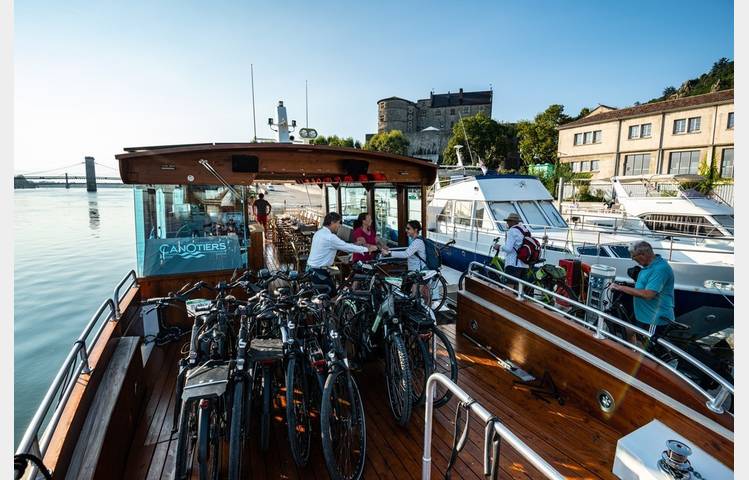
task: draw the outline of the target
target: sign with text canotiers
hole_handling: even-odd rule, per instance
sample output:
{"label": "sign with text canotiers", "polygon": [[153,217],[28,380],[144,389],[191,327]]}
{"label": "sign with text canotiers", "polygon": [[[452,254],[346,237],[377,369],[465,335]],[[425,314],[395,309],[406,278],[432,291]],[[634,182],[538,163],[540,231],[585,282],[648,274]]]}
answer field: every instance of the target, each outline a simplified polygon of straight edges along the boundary
{"label": "sign with text canotiers", "polygon": [[225,270],[243,267],[243,261],[237,236],[215,236],[209,237],[154,239],[146,239],[143,276],[176,274],[183,273]]}

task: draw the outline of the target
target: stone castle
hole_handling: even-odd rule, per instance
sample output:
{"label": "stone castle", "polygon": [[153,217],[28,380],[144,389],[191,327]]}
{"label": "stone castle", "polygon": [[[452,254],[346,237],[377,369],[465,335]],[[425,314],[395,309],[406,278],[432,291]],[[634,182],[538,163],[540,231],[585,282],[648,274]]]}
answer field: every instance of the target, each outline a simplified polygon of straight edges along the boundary
{"label": "stone castle", "polygon": [[429,98],[412,101],[397,97],[390,97],[378,101],[378,133],[394,130],[401,130],[410,141],[409,155],[419,158],[427,159],[437,163],[441,162],[444,150],[450,138],[453,126],[463,117],[469,117],[481,112],[491,117],[493,91],[464,92],[462,88],[456,93],[437,94],[431,93]]}

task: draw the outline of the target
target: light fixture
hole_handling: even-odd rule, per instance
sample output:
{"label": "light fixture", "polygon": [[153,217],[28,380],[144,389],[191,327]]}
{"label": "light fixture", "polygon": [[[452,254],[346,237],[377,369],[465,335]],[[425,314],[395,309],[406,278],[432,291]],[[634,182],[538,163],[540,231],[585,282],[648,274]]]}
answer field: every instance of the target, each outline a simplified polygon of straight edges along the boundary
{"label": "light fixture", "polygon": [[190,174],[191,175],[187,175],[187,181],[191,183],[194,181],[194,176]]}

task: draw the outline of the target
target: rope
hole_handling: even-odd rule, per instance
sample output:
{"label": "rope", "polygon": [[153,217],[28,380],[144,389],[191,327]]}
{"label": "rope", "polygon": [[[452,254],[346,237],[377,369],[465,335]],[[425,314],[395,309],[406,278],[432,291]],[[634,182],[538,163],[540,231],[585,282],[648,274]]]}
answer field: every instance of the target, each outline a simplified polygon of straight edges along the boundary
{"label": "rope", "polygon": [[29,462],[33,463],[46,480],[52,480],[52,476],[50,472],[43,463],[43,461],[35,455],[26,453],[14,455],[14,462],[15,478],[18,479],[22,478],[25,472]]}
{"label": "rope", "polygon": [[16,174],[18,175],[22,175],[24,176],[29,175],[33,175],[52,172],[59,170],[66,169],[64,168],[69,168],[83,164],[85,162],[78,162],[73,164],[54,168],[40,171],[28,172]]}
{"label": "rope", "polygon": [[[451,476],[451,471],[457,459],[458,455],[462,450],[467,442],[469,430],[470,418],[470,408],[475,402],[475,400],[471,399],[464,402],[460,402],[456,407],[454,428],[454,435],[451,455],[445,472],[445,480],[450,480]],[[459,424],[460,424],[463,410],[466,412],[466,418],[462,433],[458,436],[459,430]]]}

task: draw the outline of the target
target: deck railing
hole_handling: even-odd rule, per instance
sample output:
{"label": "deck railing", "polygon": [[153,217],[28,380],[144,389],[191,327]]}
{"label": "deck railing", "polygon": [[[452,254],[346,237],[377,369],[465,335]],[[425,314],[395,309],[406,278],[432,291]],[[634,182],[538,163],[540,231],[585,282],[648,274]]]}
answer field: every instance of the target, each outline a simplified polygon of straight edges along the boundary
{"label": "deck railing", "polygon": [[[647,331],[623,320],[562,295],[477,262],[471,262],[466,275],[470,277],[476,277],[488,282],[502,289],[512,291],[516,294],[516,298],[521,301],[528,300],[596,332],[594,337],[602,341],[609,339],[625,346],[652,360],[684,381],[707,399],[706,404],[707,408],[718,414],[727,413],[732,416],[732,412],[727,412],[723,406],[729,398],[734,396],[734,385],[692,356],[670,342],[660,337],[654,338],[656,343],[684,361],[701,371],[719,385],[718,391],[714,394],[707,391],[682,372],[641,346],[609,332],[606,326],[606,320],[626,329],[627,333],[634,332],[653,341],[652,335]],[[565,311],[536,298],[535,292],[546,298],[553,298],[582,310],[595,317],[597,321],[592,324]],[[511,281],[518,286],[512,287],[480,273],[477,269]]]}
{"label": "deck railing", "polygon": [[429,480],[431,475],[431,447],[434,400],[437,382],[448,389],[464,404],[484,422],[485,426],[484,449],[484,475],[489,477],[492,462],[499,462],[499,448],[494,453],[493,459],[490,445],[492,437],[495,433],[499,438],[510,444],[518,453],[543,474],[547,478],[555,480],[562,480],[566,477],[562,475],[512,432],[504,424],[481,405],[473,400],[465,391],[443,374],[434,372],[428,379],[426,387],[426,396],[424,442],[424,448],[422,462],[422,480]]}
{"label": "deck railing", "polygon": [[[97,342],[109,321],[117,321],[119,317],[118,307],[119,303],[119,292],[129,278],[133,278],[130,287],[136,282],[135,272],[131,270],[118,285],[113,292],[114,298],[107,298],[100,306],[84,328],[78,338],[73,344],[27,428],[16,450],[15,454],[31,454],[39,458],[43,459],[68,400],[81,374],[90,374],[92,369],[89,363],[89,356],[92,348]],[[23,478],[33,479],[36,475],[36,468],[29,467]],[[91,335],[95,328],[95,334]],[[47,421],[51,410],[51,415]]]}

